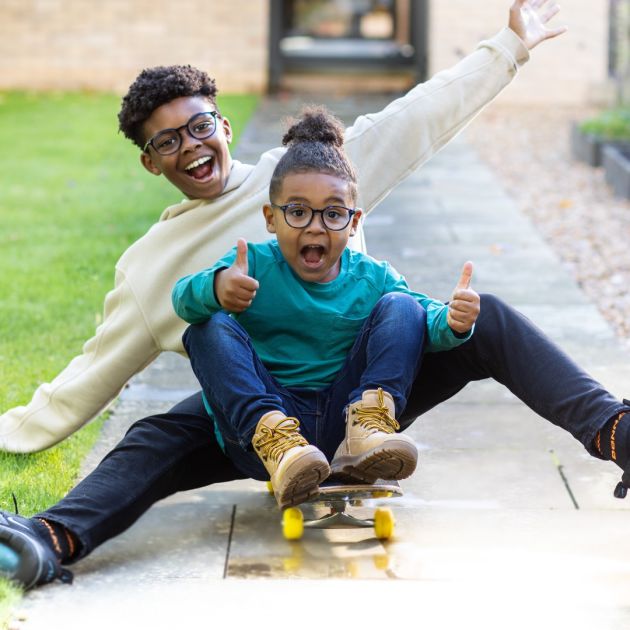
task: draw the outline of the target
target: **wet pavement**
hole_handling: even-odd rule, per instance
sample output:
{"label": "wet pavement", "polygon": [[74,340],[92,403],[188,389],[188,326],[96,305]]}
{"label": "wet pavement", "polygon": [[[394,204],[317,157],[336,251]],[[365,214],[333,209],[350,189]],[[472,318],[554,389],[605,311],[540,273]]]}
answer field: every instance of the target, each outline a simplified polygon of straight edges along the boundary
{"label": "wet pavement", "polygon": [[[490,628],[616,628],[630,617],[630,540],[627,535],[630,501],[615,500],[611,493],[620,475],[614,465],[593,460],[571,436],[541,419],[496,382],[473,383],[453,399],[423,416],[407,431],[420,446],[421,460],[415,476],[402,482],[404,497],[380,500],[392,508],[397,522],[394,539],[381,543],[371,530],[307,530],[299,543],[283,539],[278,509],[263,484],[253,481],[236,482],[179,494],[156,505],[127,532],[106,544],[75,567],[75,585],[50,585],[29,594],[24,603],[25,619],[15,626],[27,630],[65,628],[205,627],[216,621],[230,621],[240,627],[267,617],[309,628],[340,621],[374,625],[412,619],[433,629],[467,626]],[[629,393],[630,362],[609,328],[490,171],[463,138],[456,140],[391,194],[367,220],[366,233],[370,254],[390,260],[415,288],[440,299],[448,299],[464,260],[475,262],[474,289],[495,293],[528,315],[581,364],[619,396]],[[170,406],[197,388],[185,360],[166,354],[135,379],[121,397],[84,472],[92,468],[134,419]],[[299,108],[295,101],[265,101],[244,134],[236,156],[252,160],[281,136],[280,117]],[[348,122],[359,112],[382,106],[373,99],[330,104]],[[374,508],[368,503],[356,511],[367,516]]]}

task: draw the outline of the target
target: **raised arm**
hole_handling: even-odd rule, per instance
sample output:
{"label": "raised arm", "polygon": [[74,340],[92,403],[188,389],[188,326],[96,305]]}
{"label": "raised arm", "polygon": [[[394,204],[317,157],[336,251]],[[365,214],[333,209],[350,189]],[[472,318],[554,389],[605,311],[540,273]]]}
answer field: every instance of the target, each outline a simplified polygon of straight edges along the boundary
{"label": "raised arm", "polygon": [[82,354],[72,360],[68,366],[50,383],[42,384],[36,391],[30,403],[10,410],[0,416],[0,449],[10,452],[33,452],[45,449],[61,441],[96,416],[114,400],[129,379],[156,358],[159,351],[122,273],[117,270],[116,287],[106,296],[104,320],[97,330],[95,336],[84,345]]}
{"label": "raised arm", "polygon": [[346,132],[346,148],[358,171],[360,197],[357,204],[368,212],[402,180],[426,161],[455,136],[490,102],[509,84],[519,69],[529,58],[529,50],[543,41],[560,35],[566,28],[548,29],[546,25],[558,12],[556,3],[539,0],[516,0],[510,9],[508,26],[491,39],[481,42],[476,50],[449,69],[439,73],[424,83],[418,85],[378,113],[361,116]]}

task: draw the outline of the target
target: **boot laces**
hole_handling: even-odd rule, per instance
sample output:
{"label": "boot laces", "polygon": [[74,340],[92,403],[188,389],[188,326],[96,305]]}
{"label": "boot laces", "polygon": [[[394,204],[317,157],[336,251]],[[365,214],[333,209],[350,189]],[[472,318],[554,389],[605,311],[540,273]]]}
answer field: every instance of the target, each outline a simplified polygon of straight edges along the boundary
{"label": "boot laces", "polygon": [[356,411],[357,418],[353,421],[368,430],[379,431],[392,434],[401,428],[399,424],[389,413],[389,411],[385,404],[383,390],[378,387],[377,394],[377,406],[357,406]]}
{"label": "boot laces", "polygon": [[285,418],[274,427],[261,426],[258,433],[254,436],[253,445],[263,460],[270,460],[275,463],[279,462],[285,452],[295,447],[308,445],[307,441],[299,432],[299,421],[294,417]]}

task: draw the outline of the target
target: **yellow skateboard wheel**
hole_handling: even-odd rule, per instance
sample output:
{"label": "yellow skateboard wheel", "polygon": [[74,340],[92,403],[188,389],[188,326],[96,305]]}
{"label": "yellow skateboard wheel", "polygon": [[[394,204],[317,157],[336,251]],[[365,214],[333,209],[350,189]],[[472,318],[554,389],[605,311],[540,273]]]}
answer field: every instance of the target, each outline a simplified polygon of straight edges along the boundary
{"label": "yellow skateboard wheel", "polygon": [[283,537],[287,540],[298,540],[302,537],[304,529],[304,522],[303,515],[300,509],[295,507],[291,507],[284,510],[282,520]]}
{"label": "yellow skateboard wheel", "polygon": [[266,483],[266,487],[269,494],[274,495],[274,490],[270,480],[269,482],[269,480],[264,483]]}
{"label": "yellow skateboard wheel", "polygon": [[381,554],[373,557],[373,563],[376,569],[383,571],[385,571],[390,568],[390,557],[386,554]]}
{"label": "yellow skateboard wheel", "polygon": [[390,539],[394,533],[395,522],[392,511],[388,508],[377,508],[374,514],[374,528],[377,538],[384,540]]}

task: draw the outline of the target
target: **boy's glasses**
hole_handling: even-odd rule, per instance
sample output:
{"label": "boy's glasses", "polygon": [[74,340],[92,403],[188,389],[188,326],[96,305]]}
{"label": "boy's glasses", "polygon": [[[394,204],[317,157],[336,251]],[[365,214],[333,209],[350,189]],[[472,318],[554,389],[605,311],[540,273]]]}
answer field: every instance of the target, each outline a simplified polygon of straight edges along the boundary
{"label": "boy's glasses", "polygon": [[309,226],[312,221],[315,214],[320,212],[324,226],[329,230],[334,231],[343,230],[349,223],[356,210],[347,208],[343,206],[328,206],[322,209],[314,209],[304,204],[299,203],[295,203],[284,205],[278,205],[272,202],[272,206],[279,209],[283,212],[286,223],[291,227],[300,229]]}
{"label": "boy's glasses", "polygon": [[199,140],[208,138],[214,134],[217,127],[216,120],[218,113],[217,111],[199,113],[192,116],[186,124],[176,128],[162,130],[152,137],[144,146],[143,151],[146,152],[150,144],[159,155],[168,155],[177,152],[180,148],[183,141],[181,131],[186,129],[191,137]]}

